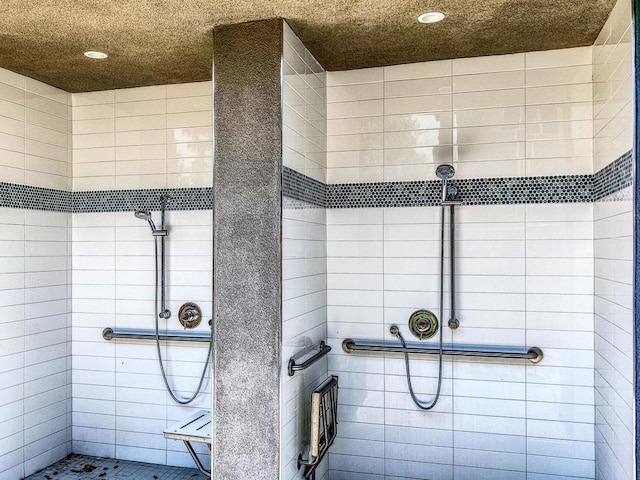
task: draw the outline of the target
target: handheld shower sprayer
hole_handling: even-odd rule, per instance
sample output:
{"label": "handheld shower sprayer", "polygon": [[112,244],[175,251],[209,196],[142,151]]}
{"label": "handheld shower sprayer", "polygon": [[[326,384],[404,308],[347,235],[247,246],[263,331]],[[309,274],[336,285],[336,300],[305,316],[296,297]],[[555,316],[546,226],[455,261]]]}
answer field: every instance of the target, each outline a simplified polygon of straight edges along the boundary
{"label": "handheld shower sprayer", "polygon": [[446,164],[441,164],[436,169],[436,176],[442,180],[442,202],[447,201],[447,197],[454,196],[457,194],[457,188],[453,186],[447,188],[448,180],[452,178],[455,174],[455,170],[453,166]]}
{"label": "handheld shower sprayer", "polygon": [[148,221],[153,236],[168,236],[168,231],[162,227],[159,231],[154,224],[152,217],[151,212],[147,210],[137,210],[134,214],[136,218]]}

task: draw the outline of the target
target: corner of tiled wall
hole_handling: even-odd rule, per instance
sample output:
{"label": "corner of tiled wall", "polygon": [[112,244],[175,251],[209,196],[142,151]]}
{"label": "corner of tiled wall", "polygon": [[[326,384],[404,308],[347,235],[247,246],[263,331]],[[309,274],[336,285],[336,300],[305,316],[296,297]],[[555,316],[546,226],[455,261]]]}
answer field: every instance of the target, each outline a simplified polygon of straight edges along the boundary
{"label": "corner of tiled wall", "polygon": [[[0,274],[0,309],[3,327],[0,336],[0,378],[0,415],[3,426],[0,436],[0,478],[22,478],[62,458],[71,452],[71,378],[69,289],[71,280],[68,258],[70,251],[70,214],[47,195],[53,190],[66,192],[70,190],[69,94],[53,87],[0,68],[0,175],[4,181],[0,185],[5,200],[0,215],[0,248],[3,268]],[[23,188],[39,195],[24,202],[18,193]]]}
{"label": "corner of tiled wall", "polygon": [[[633,189],[638,187],[631,183],[631,165],[626,170],[628,188],[600,199],[594,205],[595,299],[594,303],[595,341],[595,402],[596,408],[595,431],[596,480],[630,480],[635,478],[634,466],[634,401],[635,393],[633,372],[634,366],[633,267],[634,263],[633,230],[634,220]],[[619,0],[594,45],[594,95],[593,99],[594,131],[594,162],[596,171],[613,168],[617,175],[621,175],[616,166],[634,146],[635,123],[634,116],[633,27],[630,0]]]}
{"label": "corner of tiled wall", "polygon": [[[309,440],[310,400],[312,390],[327,378],[327,358],[322,359],[310,368],[291,377],[287,376],[287,365],[290,357],[295,356],[300,361],[316,352],[318,343],[326,339],[326,209],[303,200],[288,198],[286,189],[283,193],[282,258],[282,368],[281,468],[282,480],[303,479],[302,472],[297,465],[298,456]],[[291,171],[322,183],[326,180],[326,73],[285,22],[283,52],[284,77],[283,82],[283,164],[285,179]],[[318,468],[315,478],[326,479],[328,475],[328,458]]]}

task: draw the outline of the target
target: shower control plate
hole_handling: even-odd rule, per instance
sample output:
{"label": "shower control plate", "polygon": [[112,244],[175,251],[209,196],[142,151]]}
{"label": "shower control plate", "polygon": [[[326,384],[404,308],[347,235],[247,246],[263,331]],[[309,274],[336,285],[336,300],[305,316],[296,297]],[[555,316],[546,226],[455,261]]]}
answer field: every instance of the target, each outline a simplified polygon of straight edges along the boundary
{"label": "shower control plate", "polygon": [[202,312],[200,307],[195,303],[191,302],[187,302],[180,307],[178,315],[179,320],[183,327],[188,328],[193,328],[197,327],[200,323],[202,319]]}
{"label": "shower control plate", "polygon": [[436,333],[439,327],[439,323],[437,317],[431,311],[425,310],[418,310],[412,314],[408,322],[411,333],[421,340],[433,337]]}

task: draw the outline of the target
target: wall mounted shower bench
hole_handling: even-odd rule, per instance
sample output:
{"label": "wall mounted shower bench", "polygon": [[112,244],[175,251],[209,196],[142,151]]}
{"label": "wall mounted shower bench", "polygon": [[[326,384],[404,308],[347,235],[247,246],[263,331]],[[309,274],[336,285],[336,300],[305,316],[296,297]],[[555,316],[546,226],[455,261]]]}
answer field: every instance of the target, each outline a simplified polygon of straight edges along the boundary
{"label": "wall mounted shower bench", "polygon": [[198,442],[206,444],[211,451],[211,410],[200,410],[187,418],[170,426],[164,430],[164,437],[169,439],[182,440],[191,456],[196,464],[198,470],[211,479],[211,471],[205,468],[190,442]]}

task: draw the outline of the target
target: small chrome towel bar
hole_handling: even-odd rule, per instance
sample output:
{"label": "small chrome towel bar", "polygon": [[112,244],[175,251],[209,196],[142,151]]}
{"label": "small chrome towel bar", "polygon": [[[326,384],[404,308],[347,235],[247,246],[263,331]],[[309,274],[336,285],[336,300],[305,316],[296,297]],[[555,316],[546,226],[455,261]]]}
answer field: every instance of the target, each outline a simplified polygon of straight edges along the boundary
{"label": "small chrome towel bar", "polygon": [[297,364],[295,358],[293,357],[290,358],[288,364],[288,376],[294,376],[295,372],[304,370],[323,357],[331,351],[331,348],[328,344],[327,346],[323,340],[319,344],[319,351],[314,355],[301,364]]}
{"label": "small chrome towel bar", "polygon": [[[534,364],[539,363],[543,358],[543,353],[541,349],[537,347],[528,348],[524,347],[495,346],[473,345],[456,345],[450,344],[443,347],[443,355],[461,356],[503,358],[526,359],[530,360]],[[407,344],[407,347],[402,347],[400,343],[380,342],[375,342],[364,340],[355,340],[348,338],[342,342],[343,350],[347,353],[352,353],[356,351],[366,351],[387,352],[421,354],[439,354],[439,348],[434,345],[425,345]]]}
{"label": "small chrome towel bar", "polygon": [[[155,340],[156,338],[155,330],[121,329],[115,330],[111,328],[105,328],[102,333],[103,338],[106,340],[111,340],[115,338],[130,339]],[[202,342],[207,343],[211,341],[211,335],[207,333],[183,332],[177,331],[175,332],[169,332],[165,334],[160,334],[158,339],[168,341],[181,341]]]}

